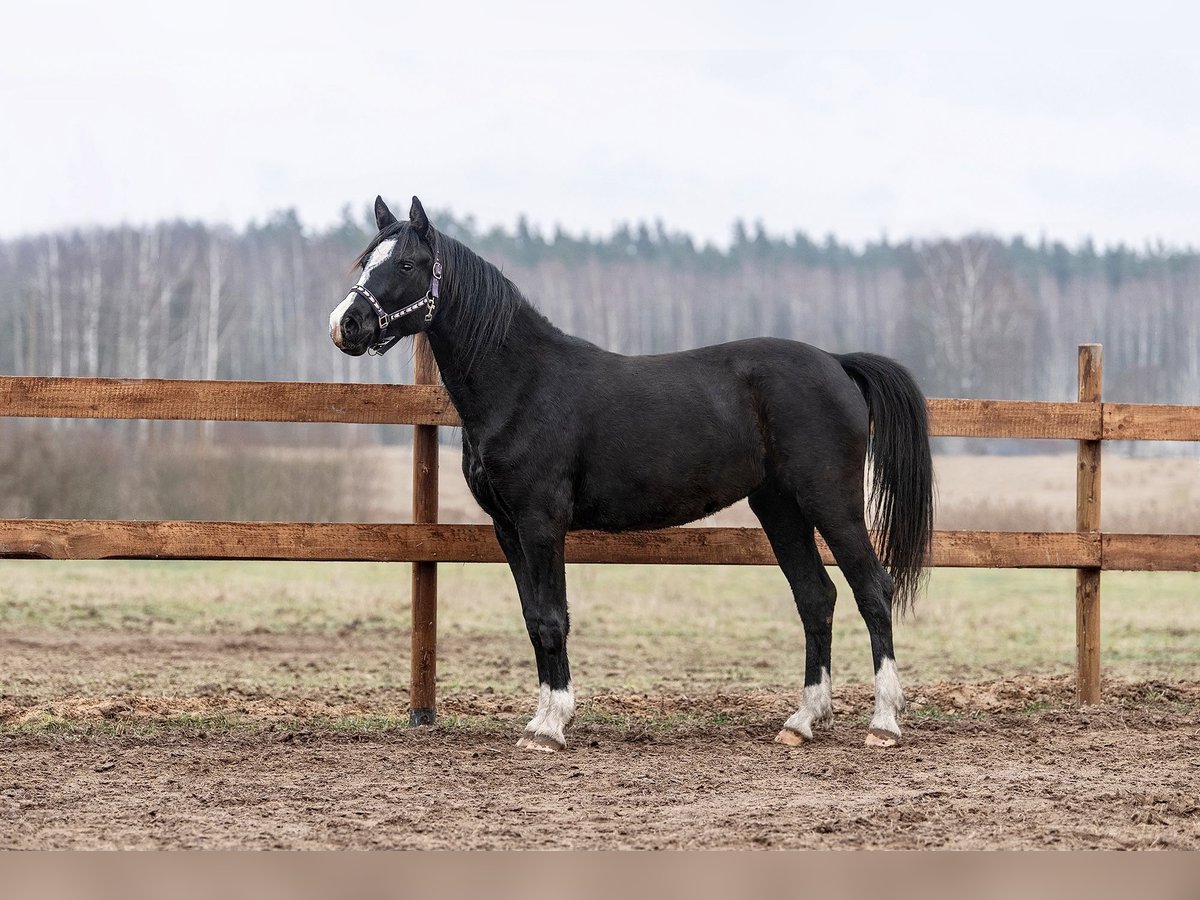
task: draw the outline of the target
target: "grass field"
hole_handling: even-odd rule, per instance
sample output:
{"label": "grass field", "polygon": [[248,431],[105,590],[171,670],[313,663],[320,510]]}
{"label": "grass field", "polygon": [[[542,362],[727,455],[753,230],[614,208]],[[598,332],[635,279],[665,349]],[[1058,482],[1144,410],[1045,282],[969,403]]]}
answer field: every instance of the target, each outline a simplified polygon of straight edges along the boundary
{"label": "grass field", "polygon": [[[395,693],[398,704],[408,678],[408,571],[403,564],[7,561],[0,593],[0,625],[9,645],[0,678],[0,693],[7,697],[37,695],[48,704],[65,697],[137,694],[200,694],[214,682],[260,696],[290,696],[303,689]],[[803,634],[782,574],[769,567],[571,566],[573,675],[582,695],[639,692],[650,694],[796,692],[802,676]],[[1073,572],[936,570],[914,616],[896,627],[897,654],[908,684],[1005,678],[1018,674],[1067,675],[1074,662]],[[536,686],[532,658],[508,568],[497,565],[442,565],[441,574],[439,689],[445,694],[528,697]],[[1196,576],[1185,573],[1110,573],[1103,580],[1104,676],[1123,679],[1200,679],[1200,603],[1196,603]],[[844,684],[870,681],[869,644],[848,589],[839,579],[839,604],[835,618],[835,680]],[[204,651],[152,663],[140,654],[96,651],[128,640],[170,646],[191,641],[202,647],[247,641],[250,652],[221,654],[234,670],[218,673]],[[276,654],[252,648],[281,640],[320,649],[318,665],[280,666]],[[63,647],[68,654],[53,660],[53,647]],[[87,649],[71,658],[72,642]]]}

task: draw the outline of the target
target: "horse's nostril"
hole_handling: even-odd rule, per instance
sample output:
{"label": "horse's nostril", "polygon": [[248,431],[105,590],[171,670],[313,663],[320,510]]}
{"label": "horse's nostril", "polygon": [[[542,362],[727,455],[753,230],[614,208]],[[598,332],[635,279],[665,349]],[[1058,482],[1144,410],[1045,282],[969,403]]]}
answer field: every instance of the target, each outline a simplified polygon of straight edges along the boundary
{"label": "horse's nostril", "polygon": [[359,330],[359,326],[356,320],[351,317],[346,317],[341,324],[341,330],[346,337],[353,337],[357,335]]}

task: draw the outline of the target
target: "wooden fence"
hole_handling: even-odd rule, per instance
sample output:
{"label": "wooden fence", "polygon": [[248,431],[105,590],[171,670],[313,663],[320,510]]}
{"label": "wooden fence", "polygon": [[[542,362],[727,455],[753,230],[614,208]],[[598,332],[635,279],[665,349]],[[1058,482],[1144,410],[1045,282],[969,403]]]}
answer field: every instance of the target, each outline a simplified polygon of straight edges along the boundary
{"label": "wooden fence", "polygon": [[[416,385],[237,382],[26,377],[0,377],[0,416],[126,419],[414,424],[413,524],[253,523],[182,521],[0,520],[0,558],[95,559],[107,558],[406,561],[412,563],[412,672],[410,720],[415,724],[432,723],[435,710],[437,562],[500,562],[504,559],[490,526],[438,524],[438,427],[460,424],[446,392],[437,385],[437,369],[424,338],[416,342]],[[1076,570],[1078,697],[1081,703],[1098,702],[1100,679],[1100,579],[1102,570],[1200,570],[1200,535],[1113,534],[1101,531],[1101,447],[1104,440],[1200,441],[1200,406],[1104,403],[1101,398],[1101,347],[1093,344],[1080,346],[1078,402],[929,399],[933,435],[987,438],[1064,439],[1079,441],[1076,532],[935,532],[930,563],[935,566],[1002,568],[1070,568]],[[774,555],[759,528],[686,528],[629,534],[571,533],[566,546],[568,563],[600,563],[774,565]],[[820,546],[826,564],[834,563],[825,545]]]}

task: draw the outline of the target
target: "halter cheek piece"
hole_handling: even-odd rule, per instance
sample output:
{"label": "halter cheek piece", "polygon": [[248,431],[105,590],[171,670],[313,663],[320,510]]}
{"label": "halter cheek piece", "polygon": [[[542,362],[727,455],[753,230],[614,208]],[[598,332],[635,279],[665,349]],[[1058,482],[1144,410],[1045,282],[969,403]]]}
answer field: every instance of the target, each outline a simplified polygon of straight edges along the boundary
{"label": "halter cheek piece", "polygon": [[378,316],[381,340],[367,349],[369,355],[381,356],[399,340],[396,336],[384,337],[386,330],[391,323],[423,307],[428,307],[424,319],[426,324],[432,322],[440,296],[440,283],[442,272],[438,242],[435,234],[433,240],[434,260],[430,285],[425,296],[417,301],[391,313],[387,313],[373,293],[360,284],[353,285],[350,290],[366,299]]}

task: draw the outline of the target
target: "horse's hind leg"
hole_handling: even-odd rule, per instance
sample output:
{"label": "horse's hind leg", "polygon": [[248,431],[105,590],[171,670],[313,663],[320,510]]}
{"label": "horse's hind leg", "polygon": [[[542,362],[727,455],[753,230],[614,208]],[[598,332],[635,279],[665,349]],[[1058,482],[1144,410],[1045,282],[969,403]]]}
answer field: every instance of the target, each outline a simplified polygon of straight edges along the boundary
{"label": "horse's hind leg", "polygon": [[836,589],[821,562],[815,542],[813,525],[803,515],[795,499],[774,483],[769,483],[749,497],[750,506],[759,519],[792,590],[795,603],[801,617],[806,639],[805,683],[803,705],[785,723],[776,740],[794,746],[813,739],[813,726],[832,720],[831,685],[830,681],[832,625]]}
{"label": "horse's hind leg", "polygon": [[897,743],[901,734],[898,717],[905,703],[896,668],[892,634],[892,579],[880,562],[871,543],[865,522],[857,509],[847,508],[828,514],[840,508],[835,506],[826,510],[817,525],[853,591],[857,605],[868,629],[871,644],[874,672],[875,710],[865,742],[867,746],[890,747]]}

